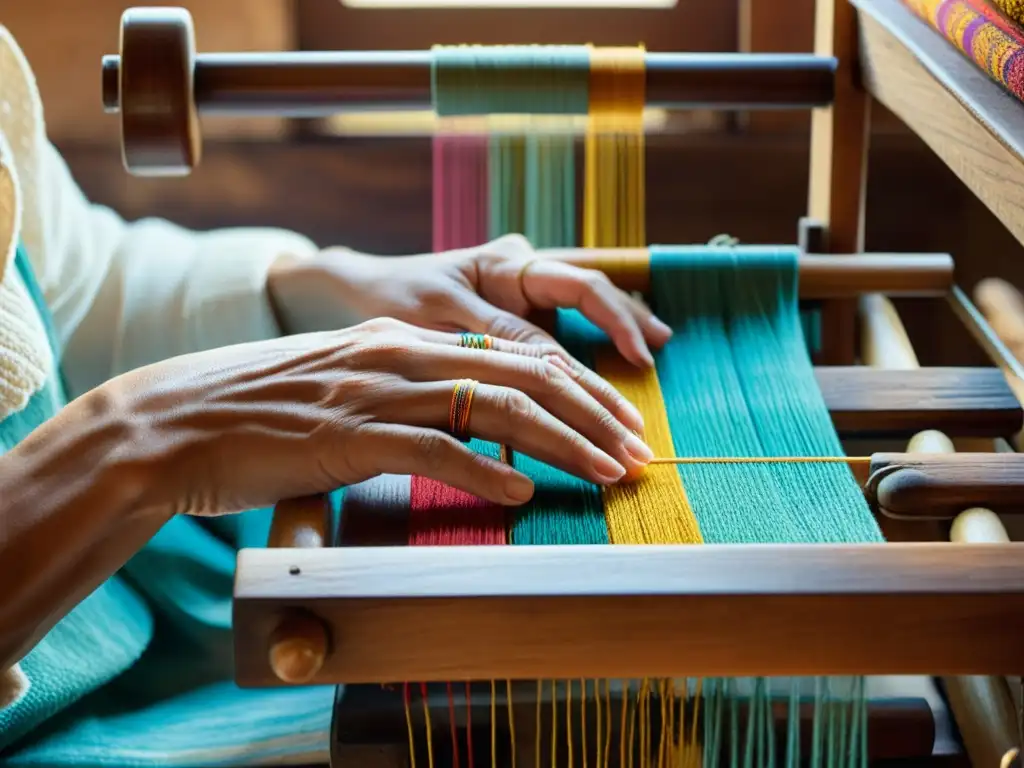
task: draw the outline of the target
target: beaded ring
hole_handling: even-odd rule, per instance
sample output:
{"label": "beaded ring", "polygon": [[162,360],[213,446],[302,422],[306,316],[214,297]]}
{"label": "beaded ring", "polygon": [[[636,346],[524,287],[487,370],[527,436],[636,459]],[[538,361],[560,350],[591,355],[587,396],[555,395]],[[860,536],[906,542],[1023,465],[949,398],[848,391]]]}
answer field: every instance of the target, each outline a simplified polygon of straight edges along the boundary
{"label": "beaded ring", "polygon": [[489,350],[493,348],[493,340],[488,334],[464,333],[460,335],[459,344],[460,347],[475,349],[482,349]]}

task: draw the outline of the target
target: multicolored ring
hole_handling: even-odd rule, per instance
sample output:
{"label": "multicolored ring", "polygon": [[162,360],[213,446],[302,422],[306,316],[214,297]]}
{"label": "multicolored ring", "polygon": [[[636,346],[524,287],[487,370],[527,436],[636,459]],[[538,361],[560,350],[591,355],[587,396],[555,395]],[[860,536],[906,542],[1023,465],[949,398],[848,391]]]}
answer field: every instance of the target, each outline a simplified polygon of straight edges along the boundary
{"label": "multicolored ring", "polygon": [[468,379],[464,379],[456,382],[453,388],[449,417],[450,431],[454,436],[461,438],[467,434],[471,410],[473,395],[478,382]]}
{"label": "multicolored ring", "polygon": [[460,335],[459,344],[460,347],[475,349],[482,349],[489,350],[493,348],[493,340],[488,334],[464,333]]}

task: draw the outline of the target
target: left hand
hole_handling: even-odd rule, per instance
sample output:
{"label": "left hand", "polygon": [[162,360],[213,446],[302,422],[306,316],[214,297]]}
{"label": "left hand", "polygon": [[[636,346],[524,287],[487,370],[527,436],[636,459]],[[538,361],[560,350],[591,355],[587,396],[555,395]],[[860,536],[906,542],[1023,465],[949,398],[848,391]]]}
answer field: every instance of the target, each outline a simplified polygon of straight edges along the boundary
{"label": "left hand", "polygon": [[271,292],[289,332],[309,332],[347,327],[376,317],[390,317],[428,329],[476,333],[527,344],[556,345],[554,338],[524,317],[532,310],[575,308],[607,334],[624,358],[638,366],[653,366],[650,347],[661,347],[672,333],[646,306],[612,284],[604,273],[538,257],[528,241],[520,235],[508,235],[479,247],[432,254],[397,257],[381,257],[340,249],[327,249],[309,261],[283,263],[271,273]]}

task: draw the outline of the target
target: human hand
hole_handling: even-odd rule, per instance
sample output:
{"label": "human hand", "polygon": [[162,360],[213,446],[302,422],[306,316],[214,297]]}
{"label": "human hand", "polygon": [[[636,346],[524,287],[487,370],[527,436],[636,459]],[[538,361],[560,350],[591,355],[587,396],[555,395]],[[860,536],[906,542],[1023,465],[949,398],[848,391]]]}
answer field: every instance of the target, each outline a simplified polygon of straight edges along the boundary
{"label": "human hand", "polygon": [[152,475],[155,492],[178,513],[216,515],[269,505],[283,499],[325,492],[385,473],[416,474],[435,479],[501,505],[523,504],[533,495],[532,481],[512,467],[478,454],[449,433],[454,384],[460,379],[478,380],[466,428],[466,435],[501,444],[595,483],[609,484],[641,471],[652,454],[624,422],[639,418],[632,406],[598,377],[569,375],[571,364],[553,350],[543,357],[525,353],[531,345],[497,339],[492,350],[462,348],[458,335],[418,328],[393,319],[376,319],[344,330],[292,336],[187,355],[135,370],[103,385],[107,400],[116,403],[136,434],[137,460],[159,470]]}
{"label": "human hand", "polygon": [[477,333],[530,344],[557,345],[550,335],[524,318],[532,310],[575,308],[608,335],[624,358],[638,366],[653,366],[650,347],[661,347],[672,333],[646,306],[613,285],[603,273],[539,257],[526,239],[518,235],[510,235],[476,248],[405,257],[381,257],[340,249],[327,249],[311,260],[292,262],[284,259],[270,275],[271,292],[289,330],[302,332],[338,328],[376,317],[391,317],[431,329]]}

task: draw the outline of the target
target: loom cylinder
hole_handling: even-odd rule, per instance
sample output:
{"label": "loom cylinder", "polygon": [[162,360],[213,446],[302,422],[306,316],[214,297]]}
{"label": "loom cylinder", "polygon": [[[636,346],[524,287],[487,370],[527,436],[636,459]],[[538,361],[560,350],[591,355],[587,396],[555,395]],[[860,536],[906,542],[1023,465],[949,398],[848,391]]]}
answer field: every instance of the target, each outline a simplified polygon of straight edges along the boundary
{"label": "loom cylinder", "polygon": [[[354,51],[206,53],[195,55],[192,77],[195,108],[202,114],[229,115],[274,115],[296,117],[322,117],[342,111],[377,109],[425,109],[431,107],[431,51]],[[649,52],[646,56],[647,106],[674,109],[709,107],[721,109],[794,108],[806,109],[827,105],[832,100],[835,59],[807,54],[683,53]],[[122,108],[121,79],[141,63],[127,58],[123,53],[102,58],[102,92],[104,109],[115,113]],[[123,44],[134,39],[135,9],[128,10],[123,21]]]}
{"label": "loom cylinder", "polygon": [[[101,67],[102,102],[106,111],[121,113],[122,154],[125,167],[134,174],[146,176],[186,175],[200,160],[201,136],[197,115],[273,115],[300,118],[322,117],[344,111],[430,109],[433,101],[432,51],[369,51],[196,53],[192,17],[185,8],[128,8],[121,17],[120,54],[103,56]],[[647,105],[660,108],[773,109],[811,109],[832,103],[837,59],[809,54],[675,53],[647,52],[645,67]]]}
{"label": "loom cylinder", "polygon": [[[799,291],[802,299],[820,299],[855,296],[865,293],[883,293],[887,295],[939,296],[948,293],[954,283],[954,263],[950,254],[932,253],[911,254],[891,253],[844,254],[805,254],[799,257]],[[546,257],[555,258],[578,266],[602,271],[623,290],[646,292],[650,289],[650,252],[645,248],[573,248],[569,249],[546,249],[540,252]]]}
{"label": "loom cylinder", "polygon": [[[330,649],[330,635],[326,625],[317,617],[304,609],[286,611],[270,634],[268,653],[269,666],[281,682],[289,684],[302,684],[310,682],[322,668]],[[278,503],[274,510],[268,543],[268,547],[304,550],[331,546],[332,514],[327,495],[316,495],[286,500]],[[303,574],[300,565],[293,565],[288,568],[289,578],[301,578]]]}
{"label": "loom cylinder", "polygon": [[[944,688],[968,753],[974,765],[1013,765],[1016,754],[1011,754],[1017,746],[1014,708],[1005,679],[998,676],[975,676],[943,677]],[[897,312],[884,296],[872,295],[862,298],[860,310],[862,335],[862,354],[865,364],[883,368],[914,369],[919,367],[918,359]],[[959,513],[953,521],[950,532],[951,542],[959,544],[991,544],[1008,542],[1009,538],[998,517],[989,509],[974,506]],[[956,448],[947,436],[937,430],[926,430],[914,436],[908,444],[908,453],[933,454],[953,454]]]}

